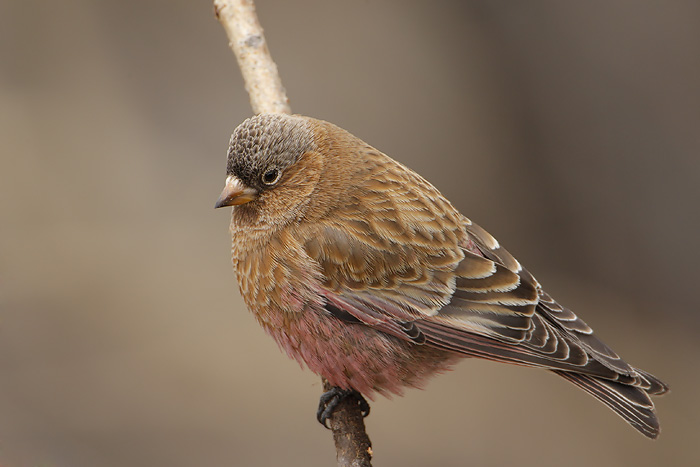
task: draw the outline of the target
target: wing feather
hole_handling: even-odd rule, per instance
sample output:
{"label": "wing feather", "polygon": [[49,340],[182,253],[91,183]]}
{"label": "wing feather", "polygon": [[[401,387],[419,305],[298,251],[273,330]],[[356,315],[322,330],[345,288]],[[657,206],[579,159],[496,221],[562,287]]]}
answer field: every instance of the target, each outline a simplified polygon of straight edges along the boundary
{"label": "wing feather", "polygon": [[465,228],[473,241],[484,255],[496,262],[504,265],[520,275],[523,279],[534,284],[538,291],[539,296],[537,311],[548,323],[562,331],[572,342],[586,350],[594,358],[615,371],[627,375],[637,375],[636,370],[620,358],[615,352],[596,337],[590,327],[570,310],[559,305],[550,295],[543,291],[536,279],[504,248],[484,229],[465,218]]}
{"label": "wing feather", "polygon": [[570,310],[558,304],[526,269],[486,231],[459,214],[430,184],[393,161],[382,159],[371,179],[359,184],[346,197],[347,201],[319,222],[309,223],[303,235],[305,252],[319,264],[324,277],[317,293],[325,299],[328,313],[353,325],[365,325],[403,340],[486,359],[553,370],[601,400],[648,437],[659,431],[647,393],[658,394],[669,389],[657,379],[628,365],[617,354],[595,337],[591,328]]}

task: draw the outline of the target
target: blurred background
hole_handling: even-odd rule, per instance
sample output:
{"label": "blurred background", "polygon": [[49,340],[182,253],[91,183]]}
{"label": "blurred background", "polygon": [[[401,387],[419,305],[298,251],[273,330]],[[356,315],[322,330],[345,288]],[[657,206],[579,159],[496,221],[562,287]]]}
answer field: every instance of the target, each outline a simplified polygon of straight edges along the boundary
{"label": "blurred background", "polygon": [[[700,4],[692,1],[361,1],[258,1],[258,11],[295,112],[333,121],[427,177],[468,216],[489,230],[545,284],[550,293],[581,315],[622,357],[668,381],[673,393],[656,401],[663,429],[658,442],[646,440],[594,399],[548,372],[471,360],[400,399],[375,401],[367,423],[377,466],[700,465],[698,272],[700,208]],[[288,360],[256,324],[239,297],[229,259],[228,211],[212,209],[224,183],[226,147],[231,130],[252,113],[237,65],[209,1],[0,0],[0,466],[45,467],[335,465],[332,437],[313,418],[321,388],[319,378]]]}

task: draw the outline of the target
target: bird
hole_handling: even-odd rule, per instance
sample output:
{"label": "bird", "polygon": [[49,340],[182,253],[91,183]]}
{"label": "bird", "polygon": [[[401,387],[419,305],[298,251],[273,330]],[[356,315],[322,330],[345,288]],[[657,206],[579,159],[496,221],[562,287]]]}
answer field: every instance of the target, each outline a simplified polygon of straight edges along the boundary
{"label": "bird", "polygon": [[600,340],[582,319],[551,297],[534,277],[492,235],[458,211],[432,184],[410,169],[333,123],[299,115],[264,113],[246,119],[233,131],[228,148],[225,187],[214,207],[232,206],[230,229],[232,240],[232,261],[242,299],[262,327],[288,356],[327,380],[333,388],[321,396],[316,418],[325,426],[340,400],[355,396],[364,416],[370,412],[366,397],[402,395],[406,388],[422,388],[430,377],[446,371],[463,358],[472,357],[553,371],[603,403],[646,437],[654,439],[659,435],[659,422],[650,396],[667,393],[668,386],[650,373],[631,366]]}

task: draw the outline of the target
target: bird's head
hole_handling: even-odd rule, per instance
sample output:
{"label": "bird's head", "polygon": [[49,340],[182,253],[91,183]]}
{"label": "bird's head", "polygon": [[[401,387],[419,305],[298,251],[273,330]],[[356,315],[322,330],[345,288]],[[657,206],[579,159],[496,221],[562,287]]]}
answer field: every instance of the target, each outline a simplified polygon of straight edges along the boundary
{"label": "bird's head", "polygon": [[304,201],[312,191],[319,176],[320,168],[316,167],[314,155],[317,147],[314,137],[314,120],[305,117],[279,114],[262,114],[247,119],[234,130],[229,145],[227,163],[227,175],[225,187],[215,207],[231,206],[268,217],[283,217]]}

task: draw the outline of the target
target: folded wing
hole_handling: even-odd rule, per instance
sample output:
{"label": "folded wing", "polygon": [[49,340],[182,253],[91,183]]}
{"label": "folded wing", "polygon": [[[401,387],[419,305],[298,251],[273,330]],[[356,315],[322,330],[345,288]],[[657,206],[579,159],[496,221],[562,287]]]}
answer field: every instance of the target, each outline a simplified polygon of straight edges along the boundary
{"label": "folded wing", "polygon": [[347,196],[347,202],[304,234],[306,253],[321,266],[325,279],[317,291],[325,300],[327,313],[354,325],[364,325],[418,345],[429,345],[470,356],[552,370],[598,398],[647,436],[654,437],[659,428],[648,394],[661,394],[669,389],[656,378],[629,365],[593,334],[593,330],[571,311],[561,306],[546,293],[532,275],[526,270],[484,230],[459,214],[433,187],[419,177],[391,165]]}

